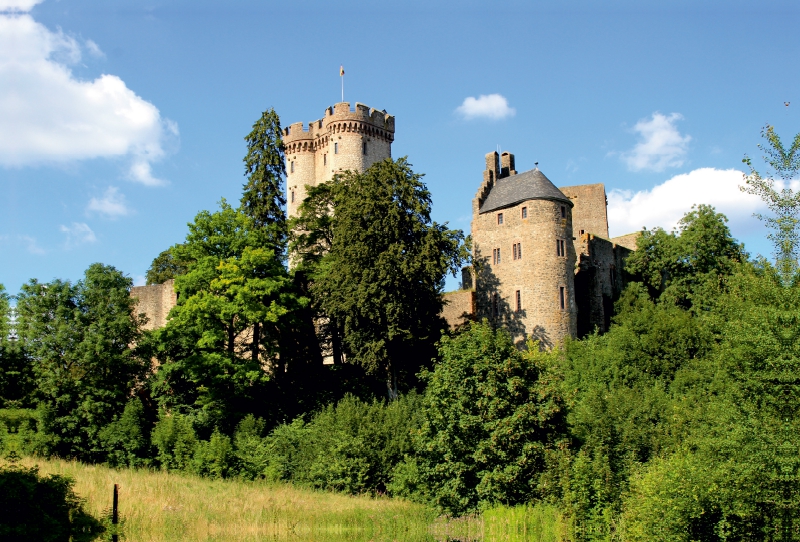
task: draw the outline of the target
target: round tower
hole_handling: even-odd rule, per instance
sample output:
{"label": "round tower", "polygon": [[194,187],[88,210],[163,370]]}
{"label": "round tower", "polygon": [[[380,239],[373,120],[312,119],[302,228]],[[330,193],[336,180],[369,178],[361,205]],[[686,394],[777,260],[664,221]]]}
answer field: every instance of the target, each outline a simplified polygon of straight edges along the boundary
{"label": "round tower", "polygon": [[327,181],[336,173],[349,170],[361,173],[377,162],[391,157],[391,144],[394,138],[395,125],[394,116],[359,103],[351,111],[349,102],[340,102],[326,109],[324,118],[311,122],[306,129],[302,123],[294,123],[284,130],[284,137],[287,177],[287,212],[290,217],[296,215],[298,207],[306,196],[306,186],[314,186]]}
{"label": "round tower", "polygon": [[576,256],[572,238],[572,203],[538,168],[517,174],[513,155],[506,153],[501,157],[495,152],[486,156],[487,165],[483,182],[473,203],[472,237],[476,271],[476,296],[479,314],[507,328],[518,342],[528,337],[539,340],[543,346],[551,347],[577,334],[577,308],[575,304],[574,272]]}

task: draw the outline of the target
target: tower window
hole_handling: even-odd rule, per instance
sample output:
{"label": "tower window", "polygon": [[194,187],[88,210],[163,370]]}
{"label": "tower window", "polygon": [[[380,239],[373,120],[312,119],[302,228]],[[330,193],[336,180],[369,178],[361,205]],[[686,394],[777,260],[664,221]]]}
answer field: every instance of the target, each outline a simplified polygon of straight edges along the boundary
{"label": "tower window", "polygon": [[527,207],[522,207],[521,212],[521,217],[522,219],[526,219],[527,217]]}
{"label": "tower window", "polygon": [[516,312],[521,312],[522,308],[521,301],[521,292],[522,291],[518,290],[515,292],[516,308]]}
{"label": "tower window", "polygon": [[295,169],[295,164],[293,160],[290,164],[290,172],[293,173],[294,173]]}
{"label": "tower window", "polygon": [[367,155],[367,141],[363,142],[362,147],[363,155]]}
{"label": "tower window", "polygon": [[514,243],[513,246],[513,260],[520,260],[522,256],[521,253],[521,243]]}
{"label": "tower window", "polygon": [[324,153],[323,156],[323,165],[327,165],[327,153]]}
{"label": "tower window", "polygon": [[295,191],[293,190],[291,190],[290,195],[291,202],[294,203],[295,199]]}
{"label": "tower window", "polygon": [[565,241],[557,238],[556,242],[557,252],[557,256],[566,256],[565,249]]}
{"label": "tower window", "polygon": [[497,216],[497,223],[498,225],[502,225],[503,223],[503,213],[498,213]]}
{"label": "tower window", "polygon": [[560,208],[561,216],[562,218],[566,218],[566,208],[565,206],[561,206]]}
{"label": "tower window", "polygon": [[338,142],[335,142],[334,145],[334,154],[338,154]]}
{"label": "tower window", "polygon": [[500,248],[497,248],[493,249],[493,263],[494,265],[502,263],[501,262],[501,257]]}
{"label": "tower window", "polygon": [[562,285],[560,288],[559,286],[559,299],[560,307],[562,310],[566,308],[565,289]]}

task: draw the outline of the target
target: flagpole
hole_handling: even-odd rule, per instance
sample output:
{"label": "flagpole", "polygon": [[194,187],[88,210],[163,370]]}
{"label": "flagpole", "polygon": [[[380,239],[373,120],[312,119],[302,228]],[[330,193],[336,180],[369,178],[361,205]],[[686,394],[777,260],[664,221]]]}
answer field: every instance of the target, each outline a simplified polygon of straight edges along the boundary
{"label": "flagpole", "polygon": [[344,76],[344,72],[343,65],[340,65],[340,69],[341,89],[341,101],[344,102],[343,87]]}

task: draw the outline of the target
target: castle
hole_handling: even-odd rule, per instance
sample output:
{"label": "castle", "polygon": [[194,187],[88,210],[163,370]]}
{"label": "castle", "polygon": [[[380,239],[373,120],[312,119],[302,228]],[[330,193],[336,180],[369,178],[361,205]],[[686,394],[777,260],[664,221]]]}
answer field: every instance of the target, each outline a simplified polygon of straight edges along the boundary
{"label": "castle", "polygon": [[[518,343],[532,337],[548,347],[557,344],[567,337],[582,336],[595,330],[605,331],[609,325],[613,301],[623,287],[622,270],[625,258],[635,247],[636,234],[614,239],[608,239],[607,205],[604,185],[596,184],[557,188],[538,168],[525,172],[516,172],[514,154],[493,152],[486,155],[486,169],[474,200],[472,214],[473,266],[464,270],[461,290],[446,294],[443,315],[452,328],[472,319],[486,318],[508,329]],[[375,163],[391,157],[391,145],[394,139],[395,118],[387,113],[357,103],[352,111],[348,102],[340,102],[326,109],[323,118],[310,122],[307,129],[302,122],[292,124],[283,130],[287,177],[287,215],[293,217],[306,196],[306,188],[328,181],[337,172],[348,170],[363,172]],[[148,315],[148,328],[162,327],[171,308],[177,302],[171,280],[163,284],[132,288],[131,295],[137,297],[139,311]]]}

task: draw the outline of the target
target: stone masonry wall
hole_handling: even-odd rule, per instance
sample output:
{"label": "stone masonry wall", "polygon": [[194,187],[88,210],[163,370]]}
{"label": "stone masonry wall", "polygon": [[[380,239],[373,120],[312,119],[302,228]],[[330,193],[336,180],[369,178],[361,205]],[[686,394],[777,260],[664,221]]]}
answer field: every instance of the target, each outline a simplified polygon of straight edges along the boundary
{"label": "stone masonry wall", "polygon": [[637,241],[642,232],[636,232],[612,238],[611,241],[620,246],[625,247],[631,250],[637,250]]}
{"label": "stone masonry wall", "polygon": [[576,253],[580,252],[577,240],[585,233],[590,233],[608,239],[607,203],[605,189],[602,183],[563,187],[558,188],[573,202],[572,214],[574,242]]}
{"label": "stone masonry wall", "polygon": [[358,103],[351,112],[349,102],[340,102],[326,109],[324,118],[313,121],[306,128],[302,122],[292,124],[284,130],[283,140],[286,149],[287,189],[288,202],[287,207],[288,216],[296,216],[298,207],[307,196],[306,185],[315,186],[327,181],[337,172],[349,170],[361,173],[377,162],[391,157],[391,144],[394,138],[395,124],[394,116]]}
{"label": "stone masonry wall", "polygon": [[[487,317],[506,328],[519,344],[528,337],[540,340],[544,346],[551,347],[576,334],[576,308],[574,302],[574,278],[575,254],[572,240],[572,226],[568,204],[549,200],[529,200],[518,205],[482,214],[475,212],[472,223],[473,251],[476,273],[476,313],[478,318]],[[565,240],[566,255],[557,255],[556,240]],[[521,258],[513,259],[513,246],[517,242],[521,248]],[[500,249],[500,263],[493,263],[493,252]],[[560,307],[560,288],[564,288],[565,308]],[[498,296],[499,314],[494,314],[494,294]],[[521,308],[517,310],[516,291],[520,292]],[[522,207],[527,207],[527,218],[522,218]],[[514,182],[513,174],[501,182]],[[565,207],[566,218],[561,218],[561,206]],[[503,224],[497,223],[500,212],[503,216]]]}
{"label": "stone masonry wall", "polygon": [[445,293],[443,296],[444,306],[441,315],[447,322],[450,328],[454,330],[469,321],[474,320],[475,314],[475,303],[476,295],[474,290],[461,290],[453,292]]}
{"label": "stone masonry wall", "polygon": [[628,248],[593,234],[585,233],[578,238],[580,249],[575,275],[576,302],[578,310],[577,332],[579,337],[592,333],[596,329],[603,333],[608,330],[613,312],[613,305],[625,286],[623,271],[626,259],[632,251]]}
{"label": "stone masonry wall", "polygon": [[147,317],[147,321],[143,328],[149,330],[161,328],[166,325],[167,317],[170,311],[177,303],[177,296],[174,290],[174,280],[170,279],[161,284],[141,286],[131,288],[130,296],[137,299],[135,312],[138,314],[143,314]]}

